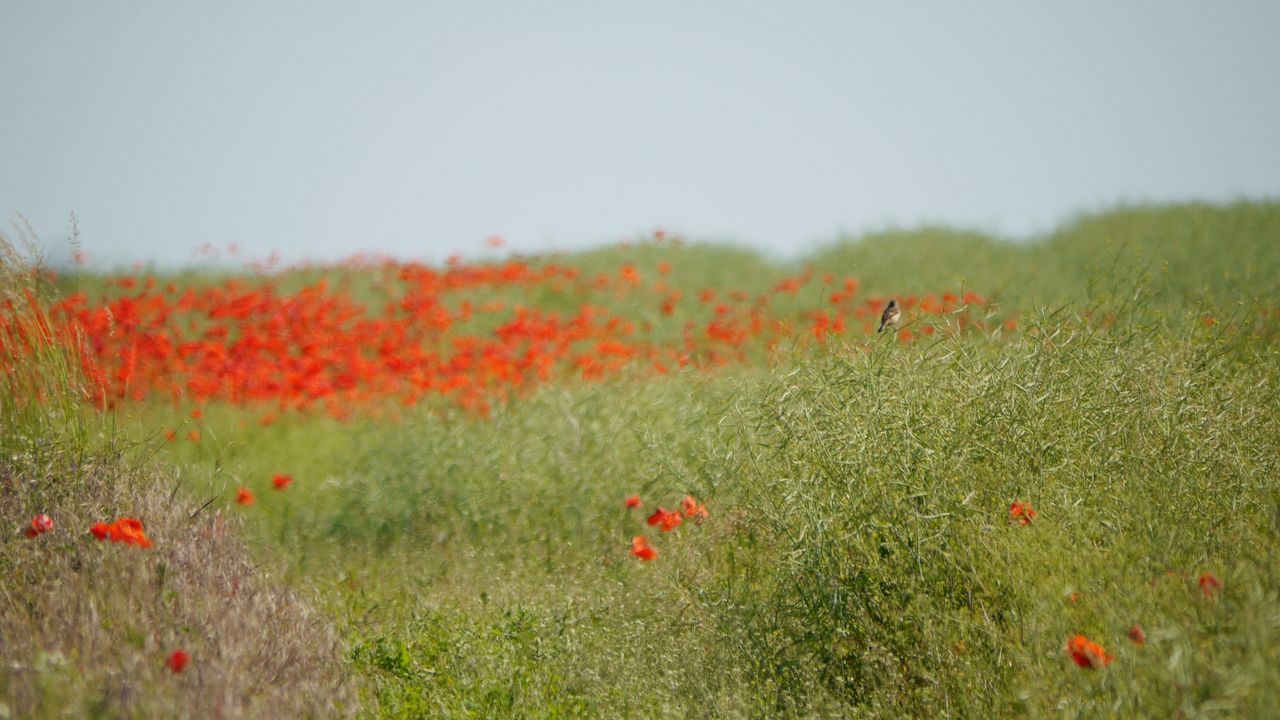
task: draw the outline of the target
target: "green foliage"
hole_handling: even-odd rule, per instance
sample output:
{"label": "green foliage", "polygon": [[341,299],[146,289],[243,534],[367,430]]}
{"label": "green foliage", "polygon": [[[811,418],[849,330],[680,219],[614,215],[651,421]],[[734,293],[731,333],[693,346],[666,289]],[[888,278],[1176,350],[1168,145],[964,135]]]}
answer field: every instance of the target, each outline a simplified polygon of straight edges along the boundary
{"label": "green foliage", "polygon": [[[1271,202],[1124,209],[1078,220],[1036,243],[1017,245],[945,230],[887,233],[834,245],[808,257],[816,272],[859,277],[867,294],[972,288],[1019,312],[1018,332],[898,343],[891,338],[782,357],[775,364],[710,375],[686,369],[660,380],[550,386],[477,419],[431,404],[397,424],[291,417],[261,428],[255,412],[206,407],[203,443],[163,445],[156,428],[188,428],[168,406],[143,408],[129,421],[181,469],[187,491],[243,515],[257,555],[283,566],[290,583],[317,589],[346,639],[348,668],[361,683],[369,713],[390,717],[973,717],[1111,716],[1268,717],[1280,700],[1280,444],[1280,359],[1274,298],[1280,296],[1280,207]],[[802,265],[775,265],[749,253],[716,246],[643,246],[602,250],[564,260],[595,274],[632,262],[647,276],[669,261],[673,286],[761,292]],[[710,519],[663,534],[642,519],[658,505],[674,507],[686,493],[708,502]],[[1115,657],[1105,670],[1076,668],[1063,648],[1074,634],[1086,634]],[[645,564],[627,554],[632,535],[648,535],[660,556]],[[1013,501],[1029,502],[1039,514],[1026,526],[1009,517]],[[229,502],[240,485],[258,493],[258,504],[241,510]],[[273,473],[291,473],[297,481],[286,493],[269,489]],[[1222,589],[1206,596],[1197,580],[1205,572],[1222,579]],[[822,296],[812,288],[782,302],[816,306]],[[640,494],[644,510],[627,511],[622,499]],[[1145,646],[1126,638],[1135,623],[1145,630]]]}
{"label": "green foliage", "polygon": [[[808,363],[782,376],[747,417],[766,439],[737,491],[757,533],[748,543],[775,549],[760,570],[765,586],[725,587],[707,600],[712,608],[739,608],[724,624],[727,638],[762,638],[745,652],[786,696],[786,708],[803,704],[815,686],[877,713],[926,716],[940,708],[964,716],[1002,707],[1007,714],[1046,715],[1061,706],[1162,716],[1214,708],[1261,715],[1280,676],[1271,670],[1246,681],[1220,668],[1263,668],[1276,653],[1276,612],[1257,603],[1280,586],[1280,574],[1268,555],[1277,540],[1275,475],[1280,468],[1278,369],[1274,349],[1249,337],[1219,338],[1205,332],[1177,341],[1117,331],[1100,331],[1072,319],[1054,318],[1032,324],[1014,345],[996,350],[944,343],[920,352],[887,351]],[[1066,665],[1062,647],[1077,632],[1099,640],[1121,657],[1099,681],[1109,691],[1104,700],[1080,694],[1079,671]],[[1196,577],[1214,571],[1232,588],[1221,601],[1200,598]],[[1012,501],[1030,501],[1040,514],[1029,527],[1009,522]],[[1130,648],[1125,631],[1137,622],[1154,638],[1142,649]],[[1238,343],[1248,363],[1210,353],[1217,342]],[[1236,613],[1261,614],[1258,624],[1237,625]],[[1182,693],[1163,691],[1175,681]]]}

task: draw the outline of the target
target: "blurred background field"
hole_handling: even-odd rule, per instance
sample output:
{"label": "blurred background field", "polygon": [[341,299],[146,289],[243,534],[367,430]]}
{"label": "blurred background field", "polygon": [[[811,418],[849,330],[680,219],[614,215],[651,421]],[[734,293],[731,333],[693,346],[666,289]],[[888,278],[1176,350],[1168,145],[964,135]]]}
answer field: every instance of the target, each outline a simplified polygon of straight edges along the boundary
{"label": "blurred background field", "polygon": [[[243,567],[262,592],[286,594],[287,633],[278,652],[322,669],[277,683],[319,699],[295,712],[399,717],[1230,716],[1265,717],[1280,699],[1280,484],[1280,359],[1280,204],[1134,206],[1077,218],[1037,241],[1017,244],[938,227],[842,239],[791,261],[664,234],[594,251],[426,267],[368,262],[225,274],[62,271],[48,283],[13,274],[6,328],[31,322],[21,289],[32,289],[54,327],[78,327],[96,348],[49,342],[37,363],[8,335],[3,520],[16,529],[44,511],[60,521],[57,544],[10,535],[0,545],[0,569],[34,579],[5,590],[0,694],[13,714],[154,714],[217,696],[233,714],[270,715],[276,699],[254,684],[255,663],[193,594],[162,594],[166,576],[223,592],[234,572],[194,580],[199,560],[170,571],[176,546]],[[83,576],[85,563],[122,563],[119,577],[156,586],[166,613],[121,602],[91,614],[96,629],[50,622],[49,596],[136,593],[112,582],[56,583],[48,567]],[[97,546],[80,524],[143,512],[159,548],[138,555]],[[152,656],[169,640],[132,629],[136,612],[191,650],[200,683],[165,676]],[[664,532],[644,521],[658,506],[676,511],[686,494],[707,505],[708,518]],[[1113,660],[1093,670],[1075,665],[1065,647],[1079,633],[1100,644]],[[869,332],[886,298],[910,299],[900,329]],[[658,555],[647,563],[629,552],[635,535],[646,536]],[[262,382],[272,357],[297,387]],[[151,663],[153,669],[124,682],[114,668]],[[252,618],[237,633],[271,633],[271,620]],[[75,296],[84,315],[59,315],[55,305]],[[1016,501],[1037,511],[1026,525],[1009,511]],[[225,524],[233,540],[213,547],[209,533]],[[133,479],[123,485],[94,481],[102,471]],[[121,299],[143,309],[126,324]],[[36,384],[50,388],[45,403],[31,403]],[[333,644],[304,650],[314,632]],[[94,330],[100,308],[117,308]]]}

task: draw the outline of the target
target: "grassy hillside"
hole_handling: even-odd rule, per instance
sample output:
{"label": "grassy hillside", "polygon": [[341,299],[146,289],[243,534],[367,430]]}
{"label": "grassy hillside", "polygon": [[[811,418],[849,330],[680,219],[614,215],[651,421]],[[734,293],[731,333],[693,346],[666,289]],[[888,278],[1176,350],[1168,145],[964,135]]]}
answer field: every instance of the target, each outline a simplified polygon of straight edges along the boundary
{"label": "grassy hillside", "polygon": [[1028,310],[1034,305],[1051,305],[1069,300],[1082,304],[1111,284],[1144,281],[1160,300],[1152,309],[1197,307],[1206,302],[1220,303],[1265,301],[1273,305],[1280,285],[1280,209],[1274,201],[1219,206],[1204,204],[1125,208],[1075,219],[1051,234],[1028,243],[1012,244],[976,234],[939,229],[886,233],[842,241],[811,256],[813,265],[836,272],[857,271],[871,291],[880,293],[925,292],[946,285],[963,284],[992,293],[1011,306]]}
{"label": "grassy hillside", "polygon": [[[325,622],[338,633],[339,660],[289,645],[278,652],[350,678],[358,706],[340,682],[307,691],[324,709],[384,717],[813,717],[1267,716],[1280,698],[1280,509],[1279,204],[1124,209],[1078,220],[1036,243],[1019,245],[937,229],[841,241],[791,265],[775,265],[745,250],[653,240],[566,257],[534,258],[496,273],[463,263],[453,271],[355,265],[234,278],[136,278],[61,276],[61,294],[84,293],[81,328],[98,344],[85,395],[115,412],[66,410],[52,422],[10,391],[6,421],[65,453],[91,440],[58,432],[73,416],[134,447],[103,466],[152,469],[129,484],[72,485],[63,495],[32,495],[6,484],[0,515],[14,529],[47,510],[67,529],[64,554],[101,549],[82,529],[89,517],[152,513],[165,542],[197,541],[214,512],[271,572],[264,590],[314,601]],[[146,703],[88,690],[62,696],[32,689],[65,681],[56,669],[0,672],[0,698],[18,715],[103,708],[106,713],[208,712],[194,689],[156,671],[132,689]],[[0,606],[4,667],[32,667],[56,647],[63,657],[113,657],[93,635],[7,642],[39,597],[66,591],[33,581],[17,583]],[[15,533],[0,546],[0,571],[43,562],[32,540]],[[216,647],[225,632],[193,605],[184,615],[189,646]],[[194,654],[192,667],[235,699],[237,671]],[[867,331],[888,296],[911,301],[895,333]],[[158,553],[113,556],[123,573],[157,573]],[[161,481],[170,503],[89,487],[153,489]],[[685,512],[669,532],[645,522],[658,507]],[[78,593],[144,598],[145,592],[72,585]],[[638,535],[657,551],[648,562],[631,553]],[[91,687],[112,677],[79,663]],[[272,619],[248,617],[243,633],[271,627]],[[194,525],[178,521],[212,497]],[[112,308],[99,328],[89,308]],[[237,489],[253,492],[253,504],[236,504]],[[52,605],[41,623],[71,612]],[[267,714],[248,701],[237,712]]]}

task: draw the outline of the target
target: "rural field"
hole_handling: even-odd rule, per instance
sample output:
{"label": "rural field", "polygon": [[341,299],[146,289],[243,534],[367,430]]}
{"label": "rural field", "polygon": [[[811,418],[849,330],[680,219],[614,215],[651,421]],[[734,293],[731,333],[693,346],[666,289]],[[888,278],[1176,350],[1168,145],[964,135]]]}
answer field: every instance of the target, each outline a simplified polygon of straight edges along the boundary
{"label": "rural field", "polygon": [[[437,266],[365,256],[335,265],[212,264],[174,272],[39,267],[21,224],[4,236],[0,332],[0,718],[51,717],[1122,717],[1269,718],[1280,708],[1280,202],[1124,207],[1078,218],[1026,243],[934,227],[835,240],[787,260],[659,231],[594,251],[523,258],[493,246]],[[879,315],[891,297],[903,306],[900,323],[878,334]]]}

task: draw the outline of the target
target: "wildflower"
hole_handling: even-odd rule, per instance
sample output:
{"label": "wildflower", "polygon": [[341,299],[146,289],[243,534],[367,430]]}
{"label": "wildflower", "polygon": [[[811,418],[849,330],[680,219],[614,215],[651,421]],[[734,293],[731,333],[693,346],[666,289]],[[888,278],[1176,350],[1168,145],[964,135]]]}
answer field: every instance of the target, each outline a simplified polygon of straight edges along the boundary
{"label": "wildflower", "polygon": [[188,434],[188,438],[191,442],[195,443],[199,443],[201,439],[201,435],[199,430],[192,429]]}
{"label": "wildflower", "polygon": [[194,419],[199,420],[203,418],[203,412],[201,408],[196,408],[191,411],[190,415]]}
{"label": "wildflower", "polygon": [[686,495],[681,502],[681,508],[684,516],[692,519],[698,524],[708,517],[708,512],[704,504],[697,502],[692,496]]}
{"label": "wildflower", "polygon": [[171,442],[175,439],[177,435],[177,431],[174,429],[170,429],[165,432],[165,438],[167,442]]}
{"label": "wildflower", "polygon": [[641,500],[638,495],[633,495],[626,498],[625,503],[625,507],[629,509],[638,508],[642,505]]}
{"label": "wildflower", "polygon": [[24,532],[27,537],[32,538],[42,534],[53,530],[54,524],[50,516],[46,514],[38,514],[32,520]]}
{"label": "wildflower", "polygon": [[1080,667],[1090,669],[1109,666],[1113,658],[1097,643],[1090,640],[1081,633],[1069,639],[1066,649],[1072,660]]}
{"label": "wildflower", "polygon": [[108,538],[115,542],[147,548],[152,547],[152,541],[146,536],[141,521],[133,518],[121,518],[115,523],[115,527],[108,533]]}
{"label": "wildflower", "polygon": [[647,562],[656,559],[657,555],[656,549],[649,545],[648,539],[644,536],[635,536],[632,541],[631,554],[643,561]]}
{"label": "wildflower", "polygon": [[123,517],[109,524],[100,522],[93,525],[90,530],[96,539],[137,546],[143,548],[149,548],[153,545],[152,541],[145,533],[142,522],[134,518]]}
{"label": "wildflower", "polygon": [[274,475],[272,480],[274,488],[278,491],[284,491],[293,481],[292,475],[280,474]]}
{"label": "wildflower", "polygon": [[1139,625],[1135,624],[1128,629],[1128,637],[1136,645],[1141,646],[1145,644],[1146,637],[1144,632]]}
{"label": "wildflower", "polygon": [[255,501],[255,497],[251,490],[242,487],[242,488],[237,489],[236,498],[236,503],[243,506],[252,505]]}
{"label": "wildflower", "polygon": [[1009,512],[1011,520],[1015,521],[1020,525],[1025,526],[1030,524],[1037,514],[1030,504],[1016,501],[1011,504]]}
{"label": "wildflower", "polygon": [[673,512],[659,506],[655,512],[647,518],[647,523],[651,526],[660,526],[663,532],[668,532],[681,525],[683,521],[683,519],[679,511]]}
{"label": "wildflower", "polygon": [[172,652],[166,659],[165,664],[168,669],[175,674],[181,673],[188,665],[190,661],[190,655],[181,648]]}
{"label": "wildflower", "polygon": [[1217,576],[1210,572],[1205,572],[1200,575],[1199,580],[1199,584],[1203,595],[1208,598],[1213,598],[1223,587],[1223,583]]}

